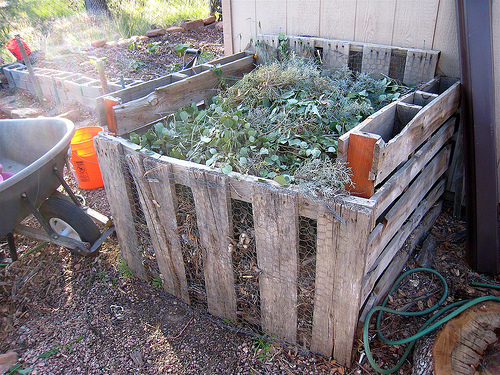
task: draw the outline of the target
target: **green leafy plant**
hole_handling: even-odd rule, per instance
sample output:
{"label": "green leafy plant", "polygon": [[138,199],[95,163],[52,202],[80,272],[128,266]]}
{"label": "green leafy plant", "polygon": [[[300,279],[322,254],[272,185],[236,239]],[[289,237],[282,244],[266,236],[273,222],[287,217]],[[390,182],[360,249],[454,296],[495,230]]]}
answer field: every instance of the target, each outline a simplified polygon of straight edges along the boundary
{"label": "green leafy plant", "polygon": [[139,60],[133,60],[129,65],[129,69],[138,72],[142,70],[142,68],[147,64]]}
{"label": "green leafy plant", "polygon": [[33,370],[33,369],[29,367],[24,368],[23,366],[24,365],[19,363],[15,365],[9,369],[8,374],[23,374],[21,375],[29,374],[34,371]]}
{"label": "green leafy plant", "polygon": [[161,44],[161,42],[154,42],[146,45],[146,48],[150,53],[155,54],[159,52]]}
{"label": "green leafy plant", "polygon": [[133,276],[133,272],[131,268],[126,264],[124,259],[120,257],[116,265],[116,268],[120,274],[124,279],[129,279]]}
{"label": "green leafy plant", "polygon": [[159,278],[153,278],[152,283],[155,286],[161,288],[163,284],[162,280]]}
{"label": "green leafy plant", "polygon": [[253,340],[254,354],[258,357],[260,361],[263,361],[268,357],[269,353],[273,346],[271,341],[268,338],[268,334],[263,334],[265,335],[253,337]]}
{"label": "green leafy plant", "polygon": [[173,48],[173,51],[180,56],[183,56],[188,48],[190,47],[190,43],[178,43],[180,44],[176,44]]}
{"label": "green leafy plant", "polygon": [[[144,149],[164,155],[217,167],[224,173],[237,172],[274,180],[282,185],[305,184],[309,193],[334,195],[333,186],[341,192],[349,181],[349,174],[345,165],[333,162],[336,156],[338,137],[355,126],[365,118],[408,89],[388,79],[374,80],[367,75],[354,73],[346,68],[330,76],[325,75],[315,63],[291,55],[287,60],[257,67],[227,90],[212,99],[205,108],[199,108],[194,104],[181,108],[174,114],[140,134],[132,132],[129,139]],[[313,169],[318,175],[310,175],[298,170],[314,160],[319,160]],[[212,68],[213,75],[222,79],[222,69],[217,65]],[[327,177],[332,176],[340,178],[337,184]],[[319,167],[326,164],[331,171]]]}

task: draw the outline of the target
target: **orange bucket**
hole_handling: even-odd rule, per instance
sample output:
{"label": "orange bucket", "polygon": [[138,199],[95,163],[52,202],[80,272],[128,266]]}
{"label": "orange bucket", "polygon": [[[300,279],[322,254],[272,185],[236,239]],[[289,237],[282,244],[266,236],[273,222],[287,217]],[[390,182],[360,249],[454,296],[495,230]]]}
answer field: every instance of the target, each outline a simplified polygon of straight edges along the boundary
{"label": "orange bucket", "polygon": [[71,141],[71,161],[76,174],[79,186],[83,189],[89,190],[97,188],[103,187],[103,182],[93,141],[93,137],[97,135],[104,128],[97,126],[91,126],[77,129]]}

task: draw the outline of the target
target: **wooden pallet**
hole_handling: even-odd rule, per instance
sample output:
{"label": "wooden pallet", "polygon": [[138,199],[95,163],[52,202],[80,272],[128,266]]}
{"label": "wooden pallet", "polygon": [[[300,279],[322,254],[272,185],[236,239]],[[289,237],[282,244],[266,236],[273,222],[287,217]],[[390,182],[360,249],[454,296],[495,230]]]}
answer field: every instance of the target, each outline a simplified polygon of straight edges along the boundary
{"label": "wooden pallet", "polygon": [[[297,313],[299,218],[304,217],[315,221],[317,228],[314,249],[315,273],[311,341],[307,348],[344,363],[350,362],[359,314],[381,277],[384,283],[390,282],[398,275],[391,265],[403,243],[443,193],[452,148],[449,142],[455,131],[455,120],[452,115],[456,110],[458,83],[440,90],[443,80],[438,79],[424,88],[432,91],[413,94],[382,110],[362,126],[371,133],[354,129],[344,140],[344,157],[355,143],[349,136],[354,135],[376,140],[370,152],[379,146],[382,153],[397,139],[406,139],[403,153],[397,153],[399,160],[380,165],[393,170],[374,171],[373,176],[381,176],[373,185],[374,194],[368,198],[349,196],[332,200],[312,199],[291,188],[285,188],[272,181],[234,173],[226,175],[216,169],[160,155],[149,155],[138,150],[138,146],[111,134],[101,134],[95,138],[96,149],[123,256],[136,275],[146,278],[138,237],[139,228],[133,214],[138,196],[166,291],[188,303],[190,299],[186,279],[186,266],[182,257],[178,224],[176,220],[177,201],[175,189],[179,184],[192,190],[201,245],[204,250],[204,277],[209,313],[232,320],[238,320],[234,272],[229,250],[233,231],[231,204],[235,200],[251,203],[253,215],[260,299],[260,326],[268,333],[290,342],[296,342],[301,317]],[[389,129],[397,113],[401,114],[401,132],[387,136],[383,133]],[[420,131],[411,131],[415,123]],[[405,114],[416,112],[412,119]]]}

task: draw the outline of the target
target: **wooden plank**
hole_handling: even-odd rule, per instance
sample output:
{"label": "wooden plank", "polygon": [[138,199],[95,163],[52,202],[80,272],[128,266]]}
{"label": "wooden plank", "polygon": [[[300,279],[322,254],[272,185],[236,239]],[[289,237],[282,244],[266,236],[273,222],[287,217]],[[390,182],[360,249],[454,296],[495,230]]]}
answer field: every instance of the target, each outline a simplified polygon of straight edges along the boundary
{"label": "wooden plank", "polygon": [[324,69],[331,70],[339,70],[343,67],[348,65],[349,56],[350,50],[350,43],[344,41],[334,40],[319,38],[314,38],[314,43],[316,47],[322,48],[323,55],[322,62]]}
{"label": "wooden plank", "polygon": [[392,48],[389,46],[366,44],[363,47],[362,66],[361,71],[366,73],[376,79],[380,79],[384,77],[389,75],[391,55]]}
{"label": "wooden plank", "polygon": [[233,16],[231,0],[222,0],[222,9],[223,29],[224,51],[225,55],[230,55],[234,53],[233,36]]}
{"label": "wooden plank", "polygon": [[108,128],[108,132],[109,131],[113,133],[116,133],[116,121],[113,110],[113,107],[119,103],[119,99],[112,97],[106,96],[102,98],[103,107],[104,111],[106,120],[106,124]]}
{"label": "wooden plank", "polygon": [[[171,173],[170,165],[164,165],[150,159],[144,160],[145,156],[138,153],[132,153],[127,156],[131,172],[138,189],[138,193],[148,227],[157,262],[162,278],[162,284],[165,291],[189,304],[189,297],[186,276],[179,238],[177,231],[176,215],[177,207],[175,203],[175,187]],[[153,186],[157,193],[153,195]]]}
{"label": "wooden plank", "polygon": [[403,81],[406,85],[418,85],[424,82],[426,82],[433,78],[435,74],[439,56],[439,52],[435,51],[412,49],[408,49]]}
{"label": "wooden plank", "polygon": [[[456,6],[454,1],[440,1],[438,8],[434,36],[430,48],[441,51],[438,66],[440,74],[450,77],[460,77],[460,65],[457,29]],[[494,27],[496,24],[494,21],[493,23]],[[491,18],[495,20],[499,18]],[[494,1],[493,5],[497,3]]]}
{"label": "wooden plank", "polygon": [[125,261],[132,270],[134,275],[144,280],[147,279],[146,273],[142,260],[142,253],[135,228],[133,202],[130,180],[124,158],[123,147],[120,143],[107,136],[97,135],[94,139],[94,143],[105,188],[122,254]]}
{"label": "wooden plank", "polygon": [[392,132],[396,110],[397,101],[389,104],[367,118],[354,128],[348,132],[340,136],[338,142],[338,148],[337,152],[339,160],[347,161],[350,134],[355,133],[371,133],[380,135],[384,141],[388,141]]}
{"label": "wooden plank", "polygon": [[347,164],[349,168],[351,168],[353,186],[347,184],[346,188],[354,195],[365,198],[370,198],[374,192],[373,178],[370,180],[370,174],[372,163],[375,144],[380,138],[379,136],[368,134],[363,134],[351,133],[347,158]]}
{"label": "wooden plank", "polygon": [[195,203],[198,228],[200,235],[200,242],[204,250],[204,272],[208,306],[208,310],[211,314],[230,319],[236,319],[237,307],[231,254],[229,250],[229,240],[232,236],[232,225],[231,204],[228,177],[220,173],[211,173],[195,168],[187,170]]}
{"label": "wooden plank", "polygon": [[[246,50],[249,43],[254,39],[258,32],[257,28],[258,22],[256,18],[255,0],[230,0],[230,7],[232,14],[232,18],[230,18],[234,32],[229,36],[229,40],[232,41],[233,47],[232,54]],[[226,35],[224,35],[224,40],[226,40]],[[223,18],[224,22],[225,18]]]}
{"label": "wooden plank", "polygon": [[372,219],[372,211],[367,209],[353,210],[345,204],[331,205],[344,221],[337,220],[336,216],[324,209],[320,211],[321,215],[318,219],[318,232],[317,243],[315,304],[313,319],[313,331],[311,349],[328,357],[332,356],[333,345],[333,357],[341,363],[346,364],[350,363],[359,311],[364,264],[368,236]]}
{"label": "wooden plank", "polygon": [[399,164],[407,159],[408,155],[414,151],[432,135],[458,108],[460,96],[460,84],[456,83],[451,87],[421,110],[400,133],[385,144],[375,146],[372,171],[375,176],[375,187],[384,180]]}
{"label": "wooden plank", "polygon": [[367,272],[364,278],[363,283],[362,301],[365,301],[369,294],[372,290],[376,282],[388,267],[395,255],[401,248],[408,237],[417,226],[425,215],[443,193],[445,188],[445,181],[443,178],[436,186],[419,204],[408,220],[400,227],[396,234],[387,245],[374,264],[370,266],[367,261]]}
{"label": "wooden plank", "polygon": [[355,21],[356,23],[354,40],[361,42],[377,43],[390,45],[392,39],[394,24],[394,14],[396,1],[391,0],[389,1],[384,1],[382,7],[380,2],[372,1],[357,1],[356,6]]}
{"label": "wooden plank", "polygon": [[409,103],[402,102],[398,102],[396,106],[396,114],[393,129],[393,134],[391,138],[397,135],[415,116],[422,108],[422,106]]}
{"label": "wooden plank", "polygon": [[299,232],[298,213],[298,202],[295,194],[286,193],[286,189],[273,189],[262,184],[254,184],[253,189],[253,213],[258,267],[261,271],[259,282],[262,320],[262,326],[264,331],[289,342],[296,342],[297,322],[297,287]]}
{"label": "wooden plank", "polygon": [[280,32],[287,33],[287,4],[280,2],[264,0],[254,0],[255,4],[256,20],[258,24],[257,29],[258,33],[274,34],[278,35]]}
{"label": "wooden plank", "polygon": [[[494,58],[493,59],[494,69],[495,73],[500,71],[500,26],[498,22],[492,22],[492,31],[494,38],[493,46],[492,50]],[[495,120],[496,124],[500,124],[500,77],[496,74],[494,83],[495,97]],[[498,125],[496,128],[496,149],[497,165],[500,165],[500,128]],[[492,19],[495,20],[499,19],[500,15],[500,2],[494,2],[492,5]],[[500,187],[500,173],[497,173],[497,183]],[[500,188],[499,193],[498,202],[500,202]]]}
{"label": "wooden plank", "polygon": [[451,117],[443,126],[414,156],[385,183],[379,188],[372,198],[376,203],[374,210],[377,219],[397,198],[407,187],[424,167],[436,154],[441,148],[452,136],[454,132],[456,119]]}
{"label": "wooden plank", "polygon": [[358,300],[360,296],[361,280],[364,274],[364,267],[363,263],[371,220],[371,209],[352,210],[347,205],[339,203],[331,206],[344,221],[338,220],[337,216],[324,207],[319,207],[316,264],[316,281],[312,336],[311,351],[320,353],[328,357],[332,357],[332,349],[334,358],[342,363],[349,364],[351,359],[351,353],[359,309]]}
{"label": "wooden plank", "polygon": [[451,147],[447,147],[437,154],[419,175],[400,198],[391,208],[385,216],[383,222],[379,223],[370,236],[367,257],[367,270],[371,269],[382,251],[416,207],[435,183],[448,168],[450,155],[451,151]]}
{"label": "wooden plank", "polygon": [[[288,0],[286,3],[287,14],[286,12],[286,29],[289,34],[298,35],[308,35],[315,36],[319,35],[320,15],[320,8],[321,0],[310,0],[306,2],[301,0]],[[307,23],[303,21],[307,19]]]}
{"label": "wooden plank", "polygon": [[436,23],[439,0],[422,0],[418,1],[400,1],[396,2],[396,6],[394,18],[394,26],[391,43],[393,45],[402,47],[419,48],[432,48],[432,45]]}
{"label": "wooden plank", "polygon": [[355,40],[355,24],[356,2],[351,0],[338,0],[334,1],[328,0],[322,0],[320,6],[320,18],[319,31],[318,35],[325,38],[332,38],[342,40]]}
{"label": "wooden plank", "polygon": [[[394,282],[401,273],[409,257],[414,251],[424,237],[433,225],[440,214],[443,206],[442,200],[432,206],[406,240],[400,251],[397,252],[390,264],[379,279],[369,296],[366,296],[366,290],[361,301],[366,301],[360,316],[360,322],[364,322],[366,316],[372,307],[380,305],[392,286]],[[412,219],[410,222],[414,222]]]}
{"label": "wooden plank", "polygon": [[[124,134],[133,130],[140,126],[157,120],[167,115],[176,111],[184,105],[194,102],[199,102],[216,93],[216,89],[219,78],[213,75],[212,71],[204,71],[204,72],[157,89],[152,93],[145,97],[122,104],[114,107],[118,135]],[[254,63],[253,56],[249,56],[222,66],[222,77],[230,77],[241,76],[254,68]]]}

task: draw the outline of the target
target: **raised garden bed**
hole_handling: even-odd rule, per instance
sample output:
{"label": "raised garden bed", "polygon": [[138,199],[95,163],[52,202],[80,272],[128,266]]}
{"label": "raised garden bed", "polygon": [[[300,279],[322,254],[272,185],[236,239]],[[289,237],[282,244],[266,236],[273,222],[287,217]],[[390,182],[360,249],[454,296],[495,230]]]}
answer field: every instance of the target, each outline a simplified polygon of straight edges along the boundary
{"label": "raised garden bed", "polygon": [[[452,146],[449,141],[455,131],[455,114],[459,101],[459,84],[438,77],[422,87],[417,92],[404,96],[371,116],[339,140],[339,156],[352,164],[355,181],[365,181],[361,190],[352,195],[332,199],[312,198],[291,187],[284,187],[273,181],[233,172],[226,174],[215,168],[139,150],[135,143],[108,133],[101,133],[94,141],[123,256],[136,275],[142,278],[160,279],[166,291],[234,324],[253,328],[290,342],[296,342],[313,351],[349,364],[359,315],[367,300],[376,301],[370,295],[380,277],[386,282],[400,271],[391,263],[404,241],[445,190],[445,174],[450,161]],[[141,112],[141,119],[135,126],[155,121],[162,111],[206,98],[213,88],[203,85],[212,75],[200,73],[160,88],[144,97],[111,108],[118,130],[126,117],[119,117],[120,110],[131,114],[141,103],[151,110]],[[238,73],[247,70],[239,66]]]}

